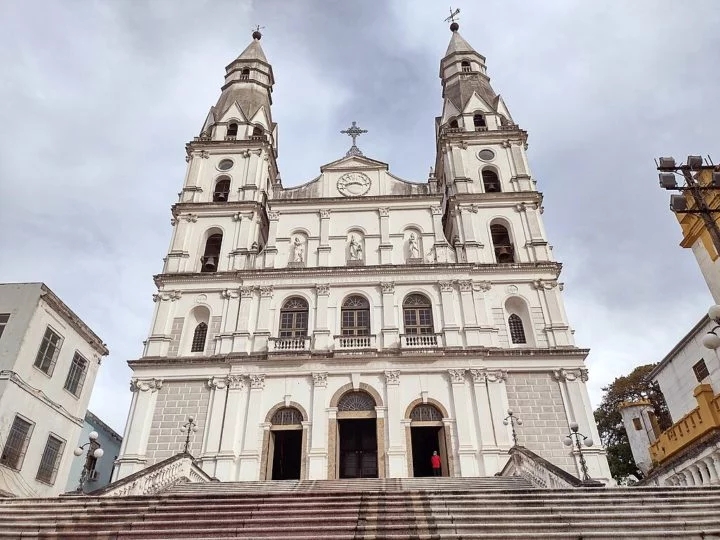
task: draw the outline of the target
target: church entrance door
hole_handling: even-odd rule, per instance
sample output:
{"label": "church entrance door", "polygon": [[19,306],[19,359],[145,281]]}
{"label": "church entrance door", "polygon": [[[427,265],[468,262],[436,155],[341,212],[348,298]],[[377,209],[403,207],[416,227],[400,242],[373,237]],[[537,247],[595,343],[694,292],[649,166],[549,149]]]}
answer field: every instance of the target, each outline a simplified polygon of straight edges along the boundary
{"label": "church entrance door", "polygon": [[338,419],[339,443],[339,463],[340,467],[339,478],[378,478],[378,472],[376,419]]}
{"label": "church entrance door", "polygon": [[431,457],[436,450],[441,458],[441,472],[443,477],[448,475],[445,441],[444,427],[440,426],[423,426],[421,427],[411,426],[411,434],[413,473],[413,477],[420,477],[433,476],[433,470],[431,464]]}
{"label": "church entrance door", "polygon": [[287,429],[283,430],[273,430],[271,433],[273,440],[273,456],[271,480],[301,479],[301,472],[302,438],[303,431],[300,429]]}

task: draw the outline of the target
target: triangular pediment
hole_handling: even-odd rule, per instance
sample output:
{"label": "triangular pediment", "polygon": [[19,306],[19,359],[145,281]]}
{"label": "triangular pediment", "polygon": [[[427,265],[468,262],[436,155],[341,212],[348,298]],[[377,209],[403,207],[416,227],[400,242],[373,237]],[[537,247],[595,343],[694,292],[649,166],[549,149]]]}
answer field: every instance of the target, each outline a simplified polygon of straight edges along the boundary
{"label": "triangular pediment", "polygon": [[241,108],[237,102],[233,102],[223,114],[220,121],[225,122],[232,120],[238,120],[242,123],[246,123],[247,119]]}
{"label": "triangular pediment", "polygon": [[450,100],[446,99],[444,103],[443,112],[441,119],[440,124],[443,125],[449,121],[453,117],[459,116],[460,112],[458,110]]}
{"label": "triangular pediment", "polygon": [[384,170],[388,170],[389,168],[388,164],[386,163],[362,156],[348,156],[324,165],[320,167],[321,172],[336,171],[360,170],[364,169],[371,170],[376,170],[380,169]]}
{"label": "triangular pediment", "polygon": [[472,96],[468,100],[464,108],[464,112],[471,113],[477,111],[481,111],[487,113],[494,112],[494,108],[476,92],[473,92]]}
{"label": "triangular pediment", "polygon": [[260,124],[267,129],[271,129],[271,121],[264,106],[261,106],[255,114],[251,117],[250,123],[255,124]]}
{"label": "triangular pediment", "polygon": [[507,118],[511,123],[515,123],[514,122],[511,115],[505,103],[501,96],[498,96],[496,106],[497,112],[501,114]]}

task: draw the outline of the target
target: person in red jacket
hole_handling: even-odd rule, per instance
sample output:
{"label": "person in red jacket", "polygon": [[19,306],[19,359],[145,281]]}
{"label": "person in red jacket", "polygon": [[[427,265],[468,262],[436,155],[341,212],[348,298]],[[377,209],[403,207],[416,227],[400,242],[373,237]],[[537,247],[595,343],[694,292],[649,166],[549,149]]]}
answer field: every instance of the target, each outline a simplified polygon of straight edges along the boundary
{"label": "person in red jacket", "polygon": [[441,459],[436,450],[431,457],[431,464],[433,471],[433,476],[441,476]]}

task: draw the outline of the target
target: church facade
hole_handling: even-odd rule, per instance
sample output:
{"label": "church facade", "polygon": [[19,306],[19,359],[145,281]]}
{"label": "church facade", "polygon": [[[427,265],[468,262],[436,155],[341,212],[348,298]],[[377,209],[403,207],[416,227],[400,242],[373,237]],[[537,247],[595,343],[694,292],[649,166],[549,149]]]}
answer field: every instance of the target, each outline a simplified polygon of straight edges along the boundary
{"label": "church facade", "polygon": [[[173,235],[162,273],[156,276],[155,314],[142,358],[131,361],[133,398],[115,478],[124,477],[183,450],[183,428],[191,416],[189,450],[207,472],[221,480],[314,479],[423,476],[432,474],[430,458],[437,451],[443,476],[491,476],[504,466],[512,440],[512,427],[503,422],[510,410],[524,422],[515,428],[519,443],[566,470],[578,475],[577,455],[562,444],[572,422],[599,444],[586,386],[585,349],[576,348],[563,306],[560,264],[554,260],[542,222],[542,199],[525,157],[527,134],[515,123],[501,97],[491,87],[483,57],[461,37],[454,22],[450,43],[440,66],[444,106],[435,123],[437,152],[428,180],[415,184],[392,175],[387,164],[363,155],[354,141],[362,131],[354,124],[347,131],[354,143],[345,156],[322,166],[318,177],[297,187],[283,187],[276,160],[278,127],[272,117],[273,70],[260,46],[260,33],[227,69],[220,99],[211,109],[199,135],[187,145],[187,171],[179,201],[172,208]],[[603,449],[597,445],[583,451],[593,478],[611,478]]]}

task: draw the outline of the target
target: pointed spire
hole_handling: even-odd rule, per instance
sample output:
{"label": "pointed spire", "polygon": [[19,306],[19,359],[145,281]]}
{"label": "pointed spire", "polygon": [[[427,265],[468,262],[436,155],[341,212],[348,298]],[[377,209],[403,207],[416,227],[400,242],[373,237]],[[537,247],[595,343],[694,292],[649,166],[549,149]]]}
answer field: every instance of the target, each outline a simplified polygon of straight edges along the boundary
{"label": "pointed spire", "polygon": [[260,44],[260,40],[262,36],[258,29],[252,33],[253,40],[238,57],[237,60],[244,60],[251,61],[256,60],[268,63],[268,61]]}
{"label": "pointed spire", "polygon": [[453,30],[452,36],[450,42],[446,51],[445,56],[448,56],[454,53],[459,53],[463,52],[470,53],[477,53],[464,38],[458,33],[459,26],[456,22],[450,27],[455,26],[455,30]]}

